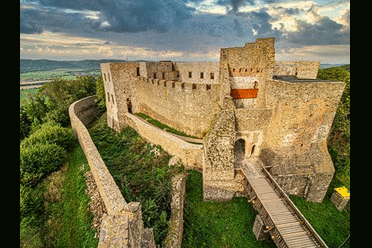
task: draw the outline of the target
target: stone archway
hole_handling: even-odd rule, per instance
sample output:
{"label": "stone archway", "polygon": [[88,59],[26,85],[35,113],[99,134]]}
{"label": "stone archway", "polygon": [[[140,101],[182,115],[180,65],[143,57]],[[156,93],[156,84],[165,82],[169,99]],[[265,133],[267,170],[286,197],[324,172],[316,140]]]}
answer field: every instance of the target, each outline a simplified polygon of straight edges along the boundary
{"label": "stone archway", "polygon": [[240,138],[235,143],[234,147],[235,161],[238,162],[242,161],[244,159],[245,155],[245,140]]}

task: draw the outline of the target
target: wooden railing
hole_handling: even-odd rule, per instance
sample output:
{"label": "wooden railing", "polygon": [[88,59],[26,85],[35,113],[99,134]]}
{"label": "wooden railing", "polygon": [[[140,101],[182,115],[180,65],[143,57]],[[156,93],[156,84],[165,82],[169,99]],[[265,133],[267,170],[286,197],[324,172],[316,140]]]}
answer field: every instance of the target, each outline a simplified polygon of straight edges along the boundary
{"label": "wooden railing", "polygon": [[278,247],[288,247],[285,242],[282,236],[278,230],[275,226],[274,222],[271,217],[267,210],[258,197],[254,189],[249,183],[247,178],[244,178],[242,182],[245,189],[249,196],[249,197],[254,203],[253,205],[258,212],[260,216],[261,216],[266,227],[270,227],[267,230],[271,233],[271,237],[274,241]]}
{"label": "wooden railing", "polygon": [[320,247],[328,247],[326,244],[318,234],[307,220],[298,209],[290,199],[288,196],[282,189],[269,172],[263,167],[262,166],[262,171],[265,175],[271,185],[275,190],[278,195],[284,200],[284,202],[289,209],[295,217],[299,220],[301,224],[306,230],[310,236],[319,246]]}

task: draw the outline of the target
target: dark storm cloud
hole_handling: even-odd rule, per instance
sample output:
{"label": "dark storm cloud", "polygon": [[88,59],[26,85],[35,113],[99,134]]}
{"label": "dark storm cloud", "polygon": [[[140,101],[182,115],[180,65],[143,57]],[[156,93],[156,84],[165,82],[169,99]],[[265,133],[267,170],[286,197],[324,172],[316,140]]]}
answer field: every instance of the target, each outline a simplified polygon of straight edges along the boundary
{"label": "dark storm cloud", "polygon": [[[65,15],[59,24],[54,22],[54,27],[50,24],[45,26],[37,18],[34,22],[37,30],[39,28],[64,28],[65,22],[72,18],[75,21],[81,21],[85,24],[89,24],[92,28],[98,31],[129,32],[133,33],[150,30],[158,32],[164,32],[169,31],[170,27],[179,25],[184,20],[192,17],[191,13],[194,9],[186,6],[184,1],[158,0],[93,0],[65,1],[52,0],[41,0],[37,3],[44,8],[47,8],[54,13],[47,17],[50,21],[57,17],[53,14],[57,12],[60,15]],[[95,11],[99,12],[99,20],[90,19],[83,15],[83,11]],[[21,18],[21,23],[33,22],[25,15],[30,10],[24,10],[25,14]],[[79,15],[75,15],[70,11],[80,11]],[[30,27],[28,27],[25,31],[30,33]],[[75,18],[80,18],[80,20],[75,20]],[[25,1],[27,4],[29,1]]]}
{"label": "dark storm cloud", "polygon": [[25,11],[21,11],[20,16],[20,33],[30,34],[35,33],[42,33],[43,29],[40,27],[35,19],[38,19],[39,13],[39,11],[32,10],[29,10]]}
{"label": "dark storm cloud", "polygon": [[251,5],[254,5],[254,0],[218,0],[217,3],[218,5],[225,6],[231,6],[232,10],[231,8],[230,12],[235,13],[239,12],[239,8],[246,6],[246,2],[247,3]]}

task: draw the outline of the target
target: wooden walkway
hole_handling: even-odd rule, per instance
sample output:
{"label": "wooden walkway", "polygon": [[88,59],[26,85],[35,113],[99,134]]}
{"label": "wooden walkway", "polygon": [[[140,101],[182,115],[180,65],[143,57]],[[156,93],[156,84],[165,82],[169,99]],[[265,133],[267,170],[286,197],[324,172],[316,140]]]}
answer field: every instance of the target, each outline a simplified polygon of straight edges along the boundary
{"label": "wooden walkway", "polygon": [[265,232],[270,232],[272,238],[278,247],[297,247],[301,248],[310,247],[328,247],[301,213],[272,177],[268,171],[263,167],[258,165],[252,165],[242,164],[240,169],[245,176],[243,183],[245,189],[248,193],[251,202],[259,213],[263,221],[267,228]]}

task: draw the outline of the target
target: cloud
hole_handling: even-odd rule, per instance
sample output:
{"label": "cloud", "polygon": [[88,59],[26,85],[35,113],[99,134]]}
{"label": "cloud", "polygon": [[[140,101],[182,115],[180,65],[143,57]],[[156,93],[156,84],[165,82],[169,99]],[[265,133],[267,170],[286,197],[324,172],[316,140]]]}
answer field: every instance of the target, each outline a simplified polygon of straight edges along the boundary
{"label": "cloud", "polygon": [[[21,54],[39,51],[39,55],[44,54],[58,54],[63,51],[77,57],[81,54],[88,55],[90,51],[95,56],[112,56],[116,58],[137,53],[138,56],[146,55],[152,58],[166,56],[161,51],[171,51],[174,58],[202,59],[203,55],[207,59],[216,59],[214,51],[222,47],[242,46],[247,42],[254,42],[257,37],[275,37],[278,50],[293,47],[298,49],[314,45],[319,48],[324,45],[336,44],[341,45],[350,44],[350,4],[346,1],[334,1],[329,4],[320,4],[318,0],[296,1],[258,0],[123,0],[87,0],[71,1],[49,0],[21,0],[20,11]],[[32,41],[31,36],[45,39],[43,44],[36,40]],[[144,50],[127,50],[134,44]],[[66,41],[66,36],[70,38],[71,44]],[[52,34],[56,35],[52,40]]]}
{"label": "cloud", "polygon": [[350,44],[350,29],[339,23],[336,22],[327,17],[321,17],[313,23],[315,24],[300,20],[297,20],[297,31],[289,32],[287,37],[287,41],[291,43],[305,45],[322,45],[335,44],[337,45]]}
{"label": "cloud", "polygon": [[233,29],[235,30],[237,36],[239,37],[243,37],[245,35],[243,31],[243,29],[238,20],[236,19],[235,18],[234,23]]}
{"label": "cloud", "polygon": [[[34,22],[35,25],[45,29],[54,27],[60,29],[69,26],[69,20],[73,21],[77,23],[83,22],[84,27],[90,26],[90,28],[98,31],[127,32],[133,33],[151,30],[162,33],[168,31],[170,27],[179,25],[182,21],[192,17],[191,13],[194,9],[185,5],[182,0],[119,0],[112,1],[106,0],[88,0],[70,1],[48,0],[40,0],[37,3],[25,0],[24,5],[37,5],[39,13],[32,13],[35,17],[34,21],[28,16],[31,13],[26,8],[21,15],[21,22]],[[52,20],[58,19],[59,23],[55,22],[47,24],[42,22],[39,17],[41,12],[47,15],[47,19]],[[93,16],[85,13],[93,11],[97,13]],[[24,33],[29,31],[29,29],[25,29],[20,31]],[[58,17],[63,15],[63,19]]]}
{"label": "cloud", "polygon": [[317,45],[315,46],[306,46],[286,48],[280,49],[282,48],[276,49],[276,60],[321,60],[321,63],[350,63],[350,45]]}

